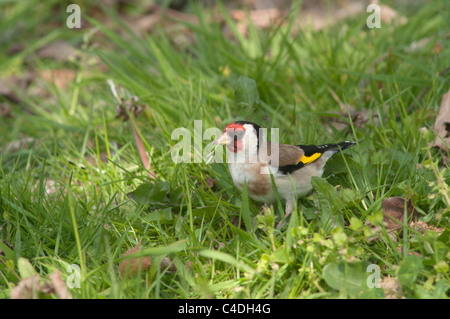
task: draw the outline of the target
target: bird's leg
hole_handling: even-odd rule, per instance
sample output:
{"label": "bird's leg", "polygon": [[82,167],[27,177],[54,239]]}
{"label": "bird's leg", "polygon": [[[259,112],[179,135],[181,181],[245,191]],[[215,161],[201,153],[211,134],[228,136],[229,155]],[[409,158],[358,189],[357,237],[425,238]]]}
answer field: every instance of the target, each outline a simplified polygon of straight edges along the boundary
{"label": "bird's leg", "polygon": [[[313,202],[316,209],[315,213],[313,214],[318,215],[320,211],[319,199],[318,201],[317,192],[315,191],[312,193],[316,196],[313,197]],[[331,218],[333,225],[333,230],[336,226],[336,223],[332,212],[331,214]]]}

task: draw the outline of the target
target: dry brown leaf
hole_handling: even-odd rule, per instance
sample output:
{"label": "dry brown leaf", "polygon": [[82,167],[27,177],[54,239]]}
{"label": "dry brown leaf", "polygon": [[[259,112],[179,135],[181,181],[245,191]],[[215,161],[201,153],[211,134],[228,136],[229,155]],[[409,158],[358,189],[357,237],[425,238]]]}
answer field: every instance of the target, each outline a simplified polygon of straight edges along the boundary
{"label": "dry brown leaf", "polygon": [[397,11],[390,7],[386,5],[380,5],[380,18],[382,23],[389,24],[402,25],[406,24],[407,20],[407,18],[398,14]]}
{"label": "dry brown leaf", "polygon": [[[395,242],[397,241],[397,236],[401,236],[402,234],[404,216],[405,200],[400,197],[390,197],[392,198],[387,198],[382,201],[383,219],[383,224],[385,228],[390,239]],[[419,216],[418,212],[414,208],[412,204],[411,200],[408,200],[407,207],[408,226],[411,226],[413,222],[417,221]],[[382,227],[372,225],[369,221],[368,225],[371,229],[374,234],[381,232]],[[371,241],[376,240],[381,237],[377,235],[367,239],[367,241]]]}
{"label": "dry brown leaf", "polygon": [[441,43],[435,43],[433,47],[432,52],[433,54],[437,54],[441,53],[441,52],[443,49],[443,47]]}
{"label": "dry brown leaf", "polygon": [[[127,259],[122,262],[119,267],[119,272],[123,278],[128,278],[139,273],[139,272],[143,272],[151,266],[152,262],[151,258],[147,256],[139,257]],[[164,257],[160,264],[160,270],[167,270],[168,273],[172,273],[176,272],[177,268],[172,262],[170,258]],[[141,244],[140,242],[139,244],[132,248],[127,251],[123,256],[129,255],[139,251]]]}
{"label": "dry brown leaf", "polygon": [[150,33],[163,27],[170,33],[171,26],[176,25],[176,29],[180,30],[180,27],[188,33],[188,29],[178,22],[185,22],[197,25],[198,23],[198,18],[196,15],[183,12],[169,8],[164,8],[156,4],[152,4],[146,9],[144,14],[132,15],[121,15],[121,18],[133,32],[140,36]]}
{"label": "dry brown leaf", "polygon": [[11,299],[34,299],[38,298],[38,296],[40,289],[40,275],[34,275],[36,276],[31,276],[27,278],[20,280],[19,284],[11,289],[10,296]]}
{"label": "dry brown leaf", "polygon": [[230,15],[238,22],[237,25],[238,30],[243,34],[247,34],[247,31],[249,23],[248,18],[255,27],[265,29],[277,24],[281,21],[282,15],[281,11],[276,8],[266,8],[268,9],[252,10],[247,14],[247,12],[243,10],[233,10]]}
{"label": "dry brown leaf", "polygon": [[58,269],[49,276],[50,281],[42,281],[39,274],[22,279],[17,286],[13,287],[10,293],[10,299],[40,299],[40,294],[49,295],[55,293],[59,299],[72,299],[72,296],[65,283],[62,279]]}
{"label": "dry brown leaf", "polygon": [[[145,148],[141,138],[135,126],[134,121],[130,121],[132,128],[135,140],[137,145],[141,160],[146,170],[150,170],[151,168],[149,159],[145,150]],[[152,171],[153,175],[155,174]]]}
{"label": "dry brown leaf", "polygon": [[49,70],[44,70],[40,72],[41,77],[46,81],[53,84],[57,87],[63,91],[65,91],[75,79],[76,73],[75,71],[67,68],[66,68],[61,69]]}
{"label": "dry brown leaf", "polygon": [[[396,230],[401,229],[404,222],[404,218],[405,200],[400,197],[390,197],[392,198],[387,198],[382,201],[382,206],[384,218],[384,224],[387,230]],[[419,214],[414,208],[410,199],[407,203],[407,211],[408,223],[415,221],[419,218]]]}
{"label": "dry brown leaf", "polygon": [[437,134],[434,144],[434,146],[444,151],[444,152],[448,152],[449,150],[448,146],[450,145],[450,91],[448,91],[442,98],[440,107],[435,122],[434,129]]}
{"label": "dry brown leaf", "polygon": [[173,273],[176,272],[177,268],[176,267],[173,263],[170,258],[166,257],[164,257],[160,265],[160,269],[163,270],[167,269],[168,274],[169,273]]}
{"label": "dry brown leaf", "polygon": [[117,99],[119,103],[116,108],[116,118],[122,118],[123,121],[129,121],[131,125],[140,156],[140,157],[145,169],[148,170],[150,176],[156,179],[156,174],[152,168],[142,140],[135,126],[134,117],[139,115],[143,110],[145,106],[144,104],[138,104],[139,98],[136,96],[132,96],[128,101],[118,95],[118,90],[121,87],[116,87],[112,81],[109,82],[114,95]]}
{"label": "dry brown leaf", "polygon": [[[127,259],[122,261],[119,267],[119,271],[122,277],[126,278],[139,273],[138,271],[143,272],[151,266],[151,258],[147,256],[143,256],[145,257],[140,257]],[[134,247],[125,252],[123,256],[129,255],[139,251],[141,244],[141,242]]]}
{"label": "dry brown leaf", "polygon": [[383,290],[385,294],[385,299],[399,299],[403,297],[402,286],[398,279],[395,277],[384,277],[381,281],[380,285]]}
{"label": "dry brown leaf", "polygon": [[59,270],[57,270],[54,272],[49,276],[50,282],[52,289],[56,294],[59,299],[72,299],[72,296],[61,276]]}
{"label": "dry brown leaf", "polygon": [[411,229],[418,231],[418,232],[423,235],[428,231],[430,231],[435,232],[439,234],[443,232],[446,229],[444,228],[440,228],[430,225],[429,225],[424,222],[420,220],[413,222],[410,224]]}
{"label": "dry brown leaf", "polygon": [[310,24],[315,30],[320,30],[326,27],[330,27],[342,20],[355,16],[360,16],[366,13],[367,4],[359,1],[352,1],[345,5],[341,6],[333,2],[328,2],[332,7],[323,8],[319,1],[315,2],[311,1],[308,5],[303,8],[297,21],[294,33],[298,33],[298,28],[303,28]]}
{"label": "dry brown leaf", "polygon": [[67,61],[70,59],[76,58],[76,52],[73,46],[71,46],[68,42],[64,41],[56,41],[51,43],[50,43],[37,51],[37,56],[41,58],[47,58],[62,61]]}

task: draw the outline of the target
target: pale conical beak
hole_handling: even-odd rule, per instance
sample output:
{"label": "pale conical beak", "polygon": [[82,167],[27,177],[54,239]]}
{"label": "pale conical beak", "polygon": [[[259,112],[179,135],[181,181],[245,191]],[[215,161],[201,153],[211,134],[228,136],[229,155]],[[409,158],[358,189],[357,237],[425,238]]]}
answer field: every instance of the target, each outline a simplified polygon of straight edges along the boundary
{"label": "pale conical beak", "polygon": [[220,145],[227,145],[231,143],[232,142],[232,138],[226,133],[224,133],[213,142],[213,144]]}

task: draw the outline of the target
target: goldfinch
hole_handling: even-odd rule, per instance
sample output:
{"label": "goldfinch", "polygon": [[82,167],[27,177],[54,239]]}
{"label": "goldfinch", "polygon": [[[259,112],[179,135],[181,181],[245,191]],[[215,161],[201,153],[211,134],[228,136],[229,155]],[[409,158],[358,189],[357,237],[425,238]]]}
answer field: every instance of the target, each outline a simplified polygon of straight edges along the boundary
{"label": "goldfinch", "polygon": [[226,126],[222,135],[212,143],[226,145],[228,153],[227,157],[228,167],[235,186],[241,191],[246,183],[249,197],[257,201],[269,204],[276,202],[276,196],[270,175],[272,174],[280,199],[286,200],[285,218],[289,216],[294,208],[294,202],[298,197],[303,196],[312,190],[311,178],[314,176],[321,177],[324,171],[324,167],[329,158],[339,152],[353,146],[354,142],[345,141],[337,144],[313,145],[296,145],[280,144],[273,142],[268,142],[260,126],[247,121],[235,121]]}

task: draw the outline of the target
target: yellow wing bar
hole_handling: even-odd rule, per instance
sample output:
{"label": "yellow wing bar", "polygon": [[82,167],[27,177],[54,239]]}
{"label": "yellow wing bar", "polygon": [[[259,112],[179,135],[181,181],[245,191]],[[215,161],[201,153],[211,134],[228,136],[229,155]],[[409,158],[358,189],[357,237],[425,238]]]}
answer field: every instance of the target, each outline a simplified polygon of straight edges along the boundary
{"label": "yellow wing bar", "polygon": [[303,156],[300,160],[303,164],[307,164],[313,162],[317,159],[323,154],[320,153],[314,153],[313,155],[309,156]]}

